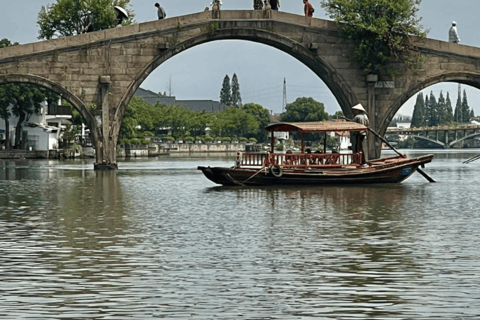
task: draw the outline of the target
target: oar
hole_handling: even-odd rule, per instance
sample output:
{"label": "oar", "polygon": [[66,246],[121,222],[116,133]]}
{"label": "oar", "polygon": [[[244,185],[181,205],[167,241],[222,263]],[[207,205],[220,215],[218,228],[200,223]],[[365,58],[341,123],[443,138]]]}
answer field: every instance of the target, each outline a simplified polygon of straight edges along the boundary
{"label": "oar", "polygon": [[468,164],[469,163],[477,160],[480,159],[480,155],[475,155],[477,156],[474,156],[470,158],[463,162],[464,164]]}
{"label": "oar", "polygon": [[[377,137],[381,140],[389,147],[399,155],[404,158],[406,158],[406,156],[402,154],[396,149],[385,139],[371,128],[367,127],[368,130]],[[432,178],[427,175],[424,171],[419,168],[416,170],[430,182],[435,182]],[[343,118],[349,121],[353,122],[354,121],[347,118]]]}
{"label": "oar", "polygon": [[[374,134],[374,135],[380,139],[389,147],[398,154],[404,158],[406,158],[406,156],[402,154],[397,150],[385,139],[373,130],[374,129],[368,128],[368,130]],[[431,183],[432,183],[436,182],[422,170],[421,169],[417,167],[416,171],[417,171]]]}

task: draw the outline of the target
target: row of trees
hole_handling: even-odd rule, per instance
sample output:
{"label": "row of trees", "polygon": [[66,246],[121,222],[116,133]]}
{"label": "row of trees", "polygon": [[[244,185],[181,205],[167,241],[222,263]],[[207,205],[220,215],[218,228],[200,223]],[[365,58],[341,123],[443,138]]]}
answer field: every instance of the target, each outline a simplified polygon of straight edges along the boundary
{"label": "row of trees", "polygon": [[[259,104],[253,103],[247,103],[240,107],[232,106],[221,112],[217,113],[196,112],[180,106],[151,105],[139,97],[133,97],[126,111],[120,133],[122,139],[131,139],[138,136],[138,130],[155,132],[159,129],[168,129],[173,137],[179,139],[188,136],[197,137],[205,135],[207,127],[211,129],[210,134],[214,137],[244,137],[248,139],[253,138],[261,142],[266,142],[268,138],[264,128],[272,121],[269,111]],[[331,118],[325,110],[323,103],[318,102],[311,98],[298,98],[295,102],[287,104],[285,113],[281,114],[281,120],[294,122],[309,121],[321,121]]]}
{"label": "row of trees", "polygon": [[424,98],[423,93],[418,93],[414,109],[411,124],[412,127],[433,126],[445,125],[455,123],[469,123],[474,116],[474,111],[469,107],[466,92],[464,89],[463,94],[463,100],[459,94],[454,111],[453,109],[448,91],[446,97],[445,97],[441,91],[438,101],[432,92]]}

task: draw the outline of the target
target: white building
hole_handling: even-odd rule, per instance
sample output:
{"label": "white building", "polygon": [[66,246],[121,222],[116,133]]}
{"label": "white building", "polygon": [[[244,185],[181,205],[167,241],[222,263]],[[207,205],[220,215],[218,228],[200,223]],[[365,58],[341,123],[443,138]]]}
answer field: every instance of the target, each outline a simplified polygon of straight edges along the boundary
{"label": "white building", "polygon": [[[32,150],[46,151],[58,149],[58,142],[61,136],[61,129],[65,127],[65,125],[71,123],[71,107],[67,106],[55,106],[48,108],[44,103],[38,115],[33,115],[22,124],[23,130],[27,136],[27,149]],[[17,117],[11,117],[9,120],[9,130],[11,145],[13,145],[15,140],[15,133],[18,121]],[[1,148],[5,149],[5,132],[6,128],[4,119],[0,119],[0,134]]]}

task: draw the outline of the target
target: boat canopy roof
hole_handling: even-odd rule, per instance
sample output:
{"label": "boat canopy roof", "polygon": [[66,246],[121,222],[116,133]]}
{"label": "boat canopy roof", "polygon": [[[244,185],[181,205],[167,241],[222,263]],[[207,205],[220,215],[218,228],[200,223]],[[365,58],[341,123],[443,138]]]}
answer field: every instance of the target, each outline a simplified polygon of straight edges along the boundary
{"label": "boat canopy roof", "polygon": [[271,124],[264,128],[269,132],[293,132],[308,133],[331,132],[360,131],[367,131],[369,128],[359,123],[342,120],[337,120],[335,121],[329,121],[307,122],[295,122],[293,123],[283,122]]}

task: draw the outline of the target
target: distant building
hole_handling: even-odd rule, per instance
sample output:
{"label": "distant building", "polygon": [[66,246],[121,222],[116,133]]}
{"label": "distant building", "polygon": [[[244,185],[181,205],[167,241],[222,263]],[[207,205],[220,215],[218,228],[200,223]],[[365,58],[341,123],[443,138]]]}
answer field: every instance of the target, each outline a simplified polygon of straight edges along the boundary
{"label": "distant building", "polygon": [[[59,144],[58,142],[61,136],[61,129],[67,124],[71,124],[72,113],[70,106],[61,106],[61,105],[46,107],[45,103],[42,103],[42,107],[38,115],[34,114],[26,121],[22,123],[22,129],[27,135],[27,143],[26,147],[31,150],[38,150],[45,151],[58,149]],[[15,141],[15,135],[18,118],[12,116],[9,120],[9,133],[11,144]],[[5,121],[0,118],[0,130],[1,134],[0,141],[3,149],[5,146]]]}
{"label": "distant building", "polygon": [[226,110],[224,105],[217,101],[209,100],[176,100],[176,96],[168,96],[160,93],[156,93],[152,91],[140,88],[136,91],[135,95],[143,99],[147,102],[154,105],[158,103],[164,105],[169,106],[174,105],[178,106],[182,106],[196,112],[217,112]]}

